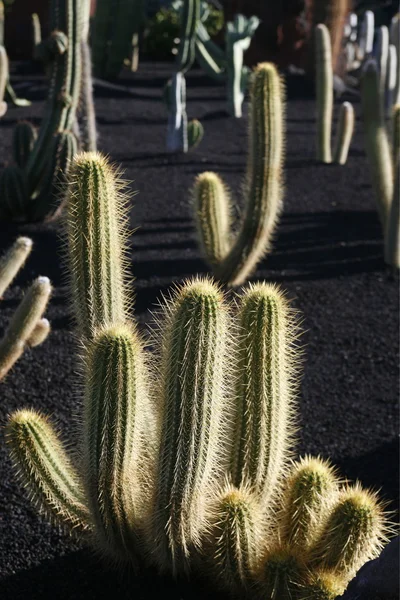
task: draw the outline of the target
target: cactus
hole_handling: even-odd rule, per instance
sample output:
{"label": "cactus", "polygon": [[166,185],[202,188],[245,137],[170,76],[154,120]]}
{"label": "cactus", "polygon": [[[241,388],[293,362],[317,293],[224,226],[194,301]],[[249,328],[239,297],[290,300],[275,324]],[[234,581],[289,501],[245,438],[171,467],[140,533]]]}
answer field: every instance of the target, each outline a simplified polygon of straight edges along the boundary
{"label": "cactus", "polygon": [[13,156],[16,164],[23,169],[27,163],[29,155],[37,138],[37,130],[29,121],[20,121],[14,129],[13,136]]}
{"label": "cactus", "polygon": [[395,98],[398,75],[398,59],[396,47],[393,43],[389,46],[388,59],[387,72],[385,90],[385,115],[387,118],[391,118],[393,107],[395,102]]}
{"label": "cactus", "polygon": [[[332,44],[331,57],[332,55],[332,68],[335,73],[339,56],[342,50],[342,43],[344,32],[344,26],[350,12],[350,4],[349,0],[310,0],[310,8],[307,12],[310,16],[311,21],[308,25],[311,33],[318,24],[322,24],[327,27]],[[314,73],[314,62],[316,38],[311,38],[309,46],[309,64],[307,69],[310,73]]]}
{"label": "cactus", "polygon": [[375,23],[375,16],[372,10],[367,10],[364,14],[360,34],[359,47],[360,55],[360,61],[369,57],[373,50],[373,46]]}
{"label": "cactus", "polygon": [[374,53],[376,58],[378,69],[379,77],[380,97],[383,102],[385,93],[387,72],[389,52],[389,32],[387,26],[383,26],[378,29],[376,35],[376,40],[374,49]]}
{"label": "cactus", "polygon": [[8,59],[6,51],[4,47],[0,45],[0,119],[6,113],[7,109],[7,104],[4,99],[6,90],[6,86],[8,78]]}
{"label": "cactus", "polygon": [[394,172],[395,172],[396,166],[400,157],[400,103],[393,107],[392,114],[392,160]]}
{"label": "cactus", "polygon": [[[240,285],[248,277],[264,254],[269,250],[272,236],[282,204],[282,169],[284,146],[284,104],[282,83],[273,63],[262,63],[255,70],[251,93],[250,130],[248,162],[245,193],[246,197],[246,206],[240,230],[232,241],[226,239],[227,232],[225,226],[219,231],[220,226],[227,223],[229,210],[229,200],[224,195],[222,183],[218,187],[220,192],[214,195],[215,177],[204,175],[194,183],[193,197],[200,199],[198,187],[202,185],[201,199],[202,207],[195,201],[195,216],[202,246],[206,251],[206,257],[211,265],[218,280],[234,285]],[[215,260],[219,252],[215,244],[222,248],[230,247],[227,253],[216,265]],[[212,193],[208,199],[205,193],[207,187]],[[208,178],[209,185],[203,185]]]}
{"label": "cactus", "polygon": [[31,15],[32,25],[33,49],[33,55],[35,59],[39,58],[40,54],[38,56],[38,51],[40,46],[42,42],[42,33],[40,19],[38,13],[34,13]]}
{"label": "cactus", "polygon": [[96,125],[95,108],[93,98],[92,64],[91,59],[91,54],[89,45],[86,41],[82,41],[81,46],[82,68],[82,85],[81,83],[82,93],[80,111],[83,135],[82,136],[82,150],[86,151],[95,152],[97,148],[97,138]]}
{"label": "cactus", "polygon": [[194,120],[189,121],[187,125],[188,147],[193,148],[197,147],[201,142],[203,138],[204,134],[204,130],[203,125],[196,119],[192,119]]}
{"label": "cactus", "polygon": [[186,100],[186,82],[183,73],[178,71],[171,79],[171,84],[169,90],[169,97],[170,103],[168,119],[167,140],[167,150],[170,152],[187,152],[189,148],[188,142],[187,127]]}
{"label": "cactus", "polygon": [[[316,48],[316,101],[317,109],[316,114],[317,130],[316,157],[317,161],[327,164],[332,163],[331,137],[333,108],[333,74],[330,36],[328,28],[323,24],[318,24],[315,30]],[[354,128],[354,110],[350,103],[346,102],[341,105],[336,145],[334,156],[334,162],[342,165],[346,163],[349,148]]]}
{"label": "cactus", "polygon": [[342,165],[346,164],[350,145],[353,135],[355,119],[354,114],[354,109],[351,103],[345,102],[340,106],[339,121],[337,130],[335,148],[333,162]]}
{"label": "cactus", "polygon": [[[115,173],[101,156],[90,152],[75,157],[71,171],[68,203],[75,206],[68,221],[69,263],[74,297],[78,288],[74,284],[84,277],[77,320],[88,314],[94,325],[82,330],[84,394],[80,447],[82,459],[75,469],[47,418],[32,411],[16,411],[7,424],[7,438],[19,476],[39,506],[67,527],[81,533],[90,532],[86,539],[110,558],[136,566],[155,563],[159,569],[178,574],[195,570],[208,574],[223,588],[242,597],[255,591],[268,600],[286,600],[305,591],[316,600],[331,600],[334,589],[344,589],[356,568],[378,553],[386,537],[387,515],[374,493],[346,485],[337,491],[335,476],[330,467],[318,459],[305,458],[288,470],[290,427],[298,351],[293,344],[298,333],[283,293],[266,283],[243,290],[236,311],[216,284],[205,278],[185,282],[164,302],[153,335],[155,354],[151,362],[134,324],[122,310],[104,318],[104,306],[96,307],[94,291],[103,274],[120,272],[124,226],[115,192],[117,185]],[[117,288],[123,297],[125,281],[114,286],[106,285],[109,300]],[[89,235],[98,228],[106,241],[102,247],[99,235]],[[261,449],[259,464],[255,464],[258,444]]]}
{"label": "cactus", "polygon": [[25,296],[17,308],[0,342],[0,380],[3,379],[27,347],[38,323],[41,319],[47,305],[51,292],[51,286],[48,277],[38,277],[33,283]]}
{"label": "cactus", "polygon": [[24,237],[19,237],[9,249],[1,258],[0,265],[0,298],[2,298],[6,290],[12,282],[19,271],[24,264],[32,249],[33,242],[30,238]]}

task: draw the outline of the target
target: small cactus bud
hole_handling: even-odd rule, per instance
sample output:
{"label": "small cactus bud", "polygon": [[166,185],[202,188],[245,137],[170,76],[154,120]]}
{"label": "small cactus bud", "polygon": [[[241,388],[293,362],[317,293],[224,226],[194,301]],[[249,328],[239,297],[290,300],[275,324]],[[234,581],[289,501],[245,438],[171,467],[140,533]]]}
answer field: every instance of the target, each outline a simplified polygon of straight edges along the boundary
{"label": "small cactus bud", "polygon": [[203,138],[204,134],[204,128],[202,124],[196,119],[192,119],[194,120],[189,121],[187,125],[187,129],[188,145],[189,148],[194,148],[198,146],[201,142]]}
{"label": "small cactus bud", "polygon": [[51,328],[48,319],[42,317],[38,322],[29,338],[27,340],[27,345],[30,347],[35,347],[43,343],[48,336],[50,332]]}

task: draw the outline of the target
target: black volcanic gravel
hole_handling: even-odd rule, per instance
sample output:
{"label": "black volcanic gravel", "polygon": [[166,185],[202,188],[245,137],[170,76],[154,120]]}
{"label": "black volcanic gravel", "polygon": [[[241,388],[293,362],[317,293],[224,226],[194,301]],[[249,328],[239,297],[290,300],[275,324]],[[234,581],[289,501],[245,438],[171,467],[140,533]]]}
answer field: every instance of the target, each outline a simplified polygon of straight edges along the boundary
{"label": "black volcanic gravel", "polygon": [[[398,507],[398,278],[391,278],[384,266],[382,236],[370,183],[370,169],[364,154],[362,127],[357,103],[356,132],[347,166],[322,166],[315,163],[314,101],[302,94],[302,83],[289,87],[284,212],[279,225],[272,254],[261,263],[253,280],[265,279],[281,284],[303,317],[305,359],[300,398],[301,428],[297,451],[328,457],[339,466],[343,476],[380,490],[393,511]],[[131,224],[139,229],[132,235],[132,273],[135,277],[136,315],[144,332],[151,321],[150,309],[173,282],[207,270],[196,244],[188,191],[196,174],[205,170],[217,170],[231,187],[240,207],[239,192],[244,173],[247,147],[247,118],[236,120],[225,115],[224,91],[196,69],[187,76],[188,115],[202,120],[206,133],[200,146],[185,156],[171,156],[165,153],[166,113],[161,100],[162,87],[172,66],[142,62],[138,74],[126,74],[115,84],[96,84],[96,106],[100,148],[124,168],[132,190],[139,192],[132,199]],[[2,434],[0,440],[0,597],[4,600],[131,598],[149,598],[164,593],[176,599],[212,598],[199,582],[192,586],[178,585],[149,573],[139,577],[113,571],[89,550],[38,516],[14,478]],[[23,356],[1,386],[0,422],[3,426],[10,411],[30,406],[52,416],[68,439],[73,439],[79,407],[77,391],[77,345],[73,335],[65,279],[60,264],[59,224],[14,226],[1,225],[0,252],[6,249],[18,234],[31,235],[35,245],[29,260],[1,302],[0,329],[5,327],[29,282],[37,275],[49,275],[55,287],[48,314],[53,330],[47,342]],[[40,124],[46,88],[43,76],[27,74],[15,76],[17,90],[35,101],[31,108],[10,108],[1,122],[0,159],[2,168],[11,157],[11,134],[16,121],[27,117]]]}

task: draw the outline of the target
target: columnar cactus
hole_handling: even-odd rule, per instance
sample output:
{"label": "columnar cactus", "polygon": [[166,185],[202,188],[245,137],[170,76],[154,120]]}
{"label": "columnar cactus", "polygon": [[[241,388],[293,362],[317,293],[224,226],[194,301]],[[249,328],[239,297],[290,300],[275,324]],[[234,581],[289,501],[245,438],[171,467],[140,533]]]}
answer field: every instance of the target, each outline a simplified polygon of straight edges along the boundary
{"label": "columnar cactus", "polygon": [[[51,286],[47,277],[39,277],[34,281],[16,310],[0,342],[0,381],[4,378],[15,363],[26,349],[41,344],[46,338],[50,329],[49,322],[43,317],[51,292]],[[13,280],[29,255],[32,248],[32,239],[20,236],[0,260],[0,298]]]}
{"label": "columnar cactus", "polygon": [[[50,88],[46,103],[45,116],[41,124],[37,138],[28,156],[24,158],[25,199],[22,203],[19,214],[1,209],[0,214],[9,213],[8,217],[24,220],[42,220],[50,218],[60,213],[54,191],[59,185],[60,167],[66,173],[68,169],[72,151],[76,153],[76,143],[71,139],[73,126],[75,122],[81,87],[81,41],[83,33],[83,14],[84,4],[79,0],[52,0],[51,9],[53,31],[43,47],[49,57],[50,79]],[[0,186],[3,191],[0,204],[11,205],[13,190],[3,172],[0,176]]]}
{"label": "columnar cactus", "polygon": [[399,112],[396,106],[393,112],[393,148],[391,148],[385,122],[379,75],[375,61],[371,58],[365,66],[361,82],[361,95],[367,157],[371,166],[372,182],[377,202],[378,211],[384,235],[385,245],[385,262],[396,269],[400,268],[400,251],[398,247],[400,238],[398,185],[399,173],[399,145],[398,128]]}
{"label": "columnar cactus", "polygon": [[7,104],[5,100],[4,100],[6,88],[8,77],[8,59],[6,51],[4,47],[0,45],[0,117],[4,116],[7,110]]}
{"label": "columnar cactus", "polygon": [[[317,134],[316,155],[317,161],[328,164],[332,162],[331,138],[333,107],[333,77],[331,47],[329,29],[323,24],[318,24],[315,30],[316,46],[316,116]],[[342,105],[340,113],[334,162],[342,165],[346,163],[354,128],[354,113],[352,105],[347,102]]]}
{"label": "columnar cactus", "polygon": [[[284,296],[277,288],[263,282],[240,292],[236,311],[216,284],[207,279],[193,279],[176,288],[170,299],[165,301],[154,332],[155,360],[150,361],[134,323],[117,311],[106,323],[100,312],[90,338],[83,334],[84,376],[83,421],[80,444],[82,461],[75,467],[47,418],[33,411],[21,410],[11,416],[5,432],[20,478],[42,510],[77,532],[90,532],[86,539],[110,558],[136,566],[149,563],[173,574],[197,570],[210,577],[211,582],[242,598],[253,592],[268,600],[289,600],[295,592],[300,598],[332,600],[334,591],[343,591],[356,569],[379,552],[387,534],[387,517],[375,494],[358,486],[341,486],[330,466],[319,459],[307,458],[289,467],[298,350],[295,344],[297,329]],[[77,156],[71,175],[73,204],[82,204],[69,224],[71,238],[79,240],[81,257],[92,257],[93,282],[100,280],[101,274],[120,269],[121,255],[102,250],[96,237],[87,236],[87,196],[92,198],[93,223],[103,223],[102,236],[119,244],[124,230],[114,199],[106,203],[107,192],[113,197],[116,183],[105,159],[92,153]],[[71,278],[81,267],[74,248],[70,249]],[[81,296],[81,304],[92,304],[94,290]],[[88,178],[88,172],[97,172],[97,177]],[[77,196],[76,189],[86,191]]]}
{"label": "columnar cactus", "polygon": [[249,151],[245,191],[246,197],[246,208],[239,231],[234,238],[227,225],[229,221],[230,204],[225,192],[226,188],[217,175],[204,173],[196,179],[193,191],[195,216],[202,246],[215,274],[216,278],[231,285],[239,285],[245,281],[260,260],[269,250],[272,236],[282,205],[282,175],[284,144],[284,95],[282,83],[274,65],[270,63],[262,63],[255,69],[251,92]]}
{"label": "columnar cactus", "polygon": [[367,59],[373,50],[373,46],[375,25],[375,16],[373,11],[368,10],[364,13],[363,17],[359,39],[359,56],[360,60]]}

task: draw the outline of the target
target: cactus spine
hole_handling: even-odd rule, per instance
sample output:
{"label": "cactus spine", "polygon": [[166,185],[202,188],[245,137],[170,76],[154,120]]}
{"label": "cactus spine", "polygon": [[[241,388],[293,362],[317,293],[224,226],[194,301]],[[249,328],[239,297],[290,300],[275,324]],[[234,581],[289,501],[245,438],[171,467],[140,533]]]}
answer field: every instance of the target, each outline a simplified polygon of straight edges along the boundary
{"label": "cactus spine", "polygon": [[[262,63],[255,69],[251,93],[250,132],[246,182],[246,206],[240,230],[231,243],[229,252],[216,266],[214,261],[219,252],[212,248],[207,256],[218,279],[231,285],[239,285],[245,281],[265,253],[269,250],[271,239],[282,205],[282,174],[284,143],[284,105],[282,84],[274,65],[270,63]],[[219,232],[215,227],[215,223],[224,223],[226,218],[221,215],[225,210],[223,203],[216,202],[216,196],[212,195],[208,201],[204,193],[202,203],[203,207],[200,213],[196,210],[197,227],[201,234],[202,243],[207,251],[207,245],[204,241],[210,233],[216,239]],[[205,181],[197,178],[193,193],[194,197],[198,197],[198,186]],[[206,224],[202,215],[210,215],[210,222]],[[218,245],[224,247],[227,241],[217,241]],[[213,184],[208,175],[210,182],[208,189],[212,192]],[[213,210],[220,211],[219,217]]]}
{"label": "cactus spine", "polygon": [[266,284],[257,284],[250,287],[241,298],[238,317],[242,334],[238,348],[238,376],[236,385],[235,404],[237,408],[236,426],[232,462],[232,480],[236,486],[248,484],[265,507],[271,503],[271,497],[277,488],[290,455],[289,450],[292,439],[291,428],[294,387],[292,383],[295,365],[292,360],[291,343],[290,337],[293,333],[294,329],[286,301],[277,288]]}
{"label": "cactus spine", "polygon": [[1,259],[0,264],[0,298],[2,298],[6,290],[14,279],[18,272],[24,264],[32,249],[33,242],[30,238],[24,237],[19,237]]}
{"label": "cactus spine", "polygon": [[3,337],[0,343],[0,380],[3,379],[8,372],[24,351],[33,333],[38,322],[42,317],[47,305],[51,292],[51,286],[48,277],[38,277],[31,286],[15,312]]}
{"label": "cactus spine", "polygon": [[164,331],[162,346],[164,350],[161,371],[162,425],[154,511],[154,535],[158,548],[159,562],[165,567],[169,566],[175,574],[187,570],[190,553],[196,545],[210,483],[217,466],[221,417],[225,406],[222,393],[223,374],[226,367],[225,354],[225,338],[227,331],[227,311],[221,292],[208,281],[197,280],[178,290],[170,306],[170,313],[165,315],[167,324]]}
{"label": "cactus spine", "polygon": [[345,102],[340,106],[339,120],[334,156],[334,162],[341,165],[346,164],[350,145],[353,134],[355,121],[353,105],[349,102]]}
{"label": "cactus spine", "polygon": [[[70,272],[73,302],[78,329],[83,337],[90,338],[97,328],[115,323],[124,324],[130,302],[124,275],[125,243],[127,235],[125,216],[125,198],[122,186],[119,182],[118,173],[106,160],[95,153],[82,153],[74,161],[70,177],[69,196],[66,216],[69,260],[72,267]],[[77,235],[76,222],[82,228]]]}

